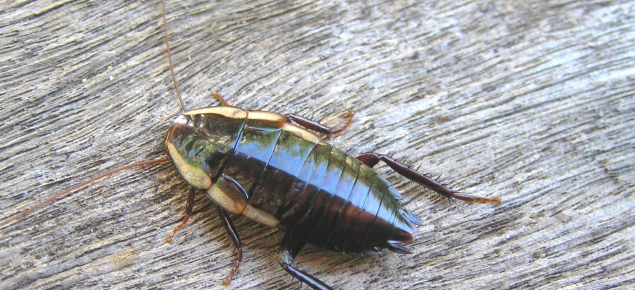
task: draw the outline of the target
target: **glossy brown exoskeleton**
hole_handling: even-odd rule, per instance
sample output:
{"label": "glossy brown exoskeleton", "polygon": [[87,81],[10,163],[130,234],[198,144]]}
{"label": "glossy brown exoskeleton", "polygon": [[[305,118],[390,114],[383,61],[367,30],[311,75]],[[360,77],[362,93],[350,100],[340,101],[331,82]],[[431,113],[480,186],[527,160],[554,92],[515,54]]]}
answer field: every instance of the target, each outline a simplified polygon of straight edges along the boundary
{"label": "glossy brown exoskeleton", "polygon": [[[470,202],[497,203],[501,200],[458,195],[451,190],[385,155],[368,153],[353,157],[320,140],[318,136],[288,121],[293,120],[303,127],[328,134],[336,131],[297,116],[258,111],[248,111],[229,106],[191,110],[180,115],[168,131],[166,142],[167,152],[182,177],[197,191],[203,191],[217,205],[228,231],[239,251],[239,260],[229,278],[236,273],[242,258],[241,243],[227,213],[239,214],[265,225],[276,228],[285,233],[279,252],[279,261],[287,272],[316,289],[330,289],[330,287],[313,277],[292,267],[291,262],[306,243],[344,253],[361,254],[378,251],[383,248],[399,253],[411,253],[401,243],[413,243],[412,234],[420,223],[415,216],[400,206],[401,196],[386,179],[371,168],[382,160],[398,173],[447,197],[460,199]],[[187,216],[190,215],[195,191],[190,191]]]}

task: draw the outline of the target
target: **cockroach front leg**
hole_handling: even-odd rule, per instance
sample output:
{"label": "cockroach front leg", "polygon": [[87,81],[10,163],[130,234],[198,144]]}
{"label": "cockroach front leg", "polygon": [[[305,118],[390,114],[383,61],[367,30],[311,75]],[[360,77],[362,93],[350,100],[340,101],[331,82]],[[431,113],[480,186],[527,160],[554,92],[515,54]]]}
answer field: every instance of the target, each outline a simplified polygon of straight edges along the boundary
{"label": "cockroach front leg", "polygon": [[297,240],[287,233],[284,236],[281,244],[279,250],[279,262],[285,271],[294,277],[305,283],[314,289],[319,290],[331,290],[334,289],[330,287],[314,277],[302,271],[298,270],[291,266],[292,262],[301,250],[306,243]]}
{"label": "cockroach front leg", "polygon": [[305,128],[311,130],[330,136],[335,135],[341,134],[346,128],[348,128],[351,123],[354,116],[354,112],[352,110],[348,110],[348,115],[346,123],[341,126],[337,128],[331,128],[321,124],[317,122],[304,117],[293,114],[288,114],[284,116],[288,119],[286,120],[292,121]]}
{"label": "cockroach front leg", "polygon": [[426,187],[427,187],[445,197],[457,199],[472,203],[492,203],[497,204],[501,202],[501,197],[489,198],[477,197],[462,195],[444,186],[435,180],[427,177],[421,173],[414,170],[404,164],[398,162],[389,156],[373,153],[363,153],[356,158],[371,168],[380,162],[378,161],[382,161],[385,163],[396,172],[408,179]]}
{"label": "cockroach front leg", "polygon": [[[233,279],[238,271],[243,259],[242,243],[232,222],[227,212],[221,208],[222,207],[217,206],[218,211],[224,226],[227,232],[230,237],[238,255],[238,259],[236,263],[230,273],[223,281],[223,285],[229,285],[231,280]],[[188,195],[187,203],[186,208],[186,214],[184,220],[173,231],[166,239],[166,243],[172,243],[174,237],[187,223],[189,219],[192,214],[193,209],[193,205],[195,198],[195,190],[192,188]]]}
{"label": "cockroach front leg", "polygon": [[232,241],[235,248],[238,253],[238,259],[235,264],[234,268],[232,269],[230,273],[223,281],[223,285],[229,285],[231,281],[235,276],[242,262],[243,256],[242,247],[242,243],[238,235],[234,225],[227,212],[219,206],[217,207],[225,228]]}
{"label": "cockroach front leg", "polygon": [[177,232],[179,232],[187,223],[192,213],[194,200],[195,198],[195,190],[192,188],[188,194],[186,209],[186,213],[185,217],[180,225],[178,225],[166,239],[167,244],[168,243],[172,243],[173,239]]}

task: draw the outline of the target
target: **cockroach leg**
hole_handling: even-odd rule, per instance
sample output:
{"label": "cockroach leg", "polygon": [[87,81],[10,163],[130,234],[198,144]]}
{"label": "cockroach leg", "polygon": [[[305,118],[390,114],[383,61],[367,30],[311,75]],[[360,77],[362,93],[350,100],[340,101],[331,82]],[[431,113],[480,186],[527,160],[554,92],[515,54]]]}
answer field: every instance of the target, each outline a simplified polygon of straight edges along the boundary
{"label": "cockroach leg", "polygon": [[435,180],[427,177],[421,173],[414,170],[404,164],[398,162],[389,156],[373,153],[363,153],[356,158],[371,168],[381,161],[385,163],[396,172],[408,179],[426,187],[427,187],[445,197],[452,198],[465,201],[469,203],[489,203],[498,204],[502,201],[500,197],[488,198],[468,196],[459,194],[443,185]]}
{"label": "cockroach leg", "polygon": [[294,238],[288,233],[284,235],[281,245],[279,249],[279,262],[283,269],[292,276],[303,282],[307,284],[314,289],[323,290],[331,290],[333,289],[316,278],[302,271],[298,270],[291,266],[292,262],[304,246],[306,243],[298,240]]}
{"label": "cockroach leg", "polygon": [[212,93],[212,98],[216,99],[217,100],[224,106],[231,106],[219,93],[215,91],[215,92]]}
{"label": "cockroach leg", "polygon": [[238,254],[238,259],[235,264],[229,275],[223,280],[222,285],[229,285],[231,281],[235,276],[238,271],[243,259],[243,254],[242,247],[243,245],[239,237],[231,219],[230,218],[228,212],[224,210],[219,206],[217,206],[221,219],[226,230],[231,239],[234,246]]}
{"label": "cockroach leg", "polygon": [[354,112],[352,110],[348,110],[348,117],[346,123],[338,128],[331,128],[321,124],[320,123],[304,117],[293,114],[289,114],[285,115],[288,121],[292,121],[305,128],[311,130],[330,136],[335,135],[341,134],[346,128],[348,128],[351,123],[354,116]]}
{"label": "cockroach leg", "polygon": [[166,239],[167,244],[168,243],[172,243],[173,239],[177,232],[179,232],[187,223],[192,213],[194,200],[195,198],[195,190],[193,189],[192,188],[188,194],[186,209],[186,214],[181,224],[178,225]]}

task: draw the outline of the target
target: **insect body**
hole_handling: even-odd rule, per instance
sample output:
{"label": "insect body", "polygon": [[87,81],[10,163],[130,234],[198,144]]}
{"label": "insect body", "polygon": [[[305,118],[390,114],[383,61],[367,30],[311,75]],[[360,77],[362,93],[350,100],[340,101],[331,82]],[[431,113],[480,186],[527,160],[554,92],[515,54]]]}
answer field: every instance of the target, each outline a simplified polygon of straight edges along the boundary
{"label": "insect body", "polygon": [[[227,228],[240,250],[241,243],[226,212],[243,215],[262,224],[277,228],[285,233],[279,252],[279,261],[287,272],[316,289],[330,289],[330,287],[313,277],[292,267],[291,262],[306,243],[336,251],[358,254],[377,252],[383,247],[399,253],[412,253],[400,243],[413,243],[412,233],[420,222],[413,214],[401,208],[399,201],[401,197],[389,182],[370,168],[382,160],[399,173],[446,196],[473,202],[486,202],[497,203],[501,200],[460,196],[434,181],[386,156],[370,153],[352,157],[324,142],[316,135],[288,121],[292,119],[305,126],[326,133],[333,132],[326,129],[318,128],[297,116],[258,111],[247,111],[233,107],[225,106],[193,110],[181,114],[169,129],[166,140],[166,149],[173,163],[181,175],[194,189],[202,191],[218,206]],[[239,251],[239,261],[229,278],[237,271],[243,255]]]}
{"label": "insect body", "polygon": [[413,223],[420,223],[412,214],[400,208],[398,203],[399,193],[372,169],[356,159],[320,140],[315,134],[286,122],[285,116],[279,114],[259,111],[246,111],[231,107],[217,107],[190,111],[180,116],[168,131],[166,143],[167,151],[183,178],[195,188],[206,192],[207,196],[227,212],[243,215],[255,221],[279,229],[298,241],[338,251],[360,254],[386,247],[397,248],[399,242],[412,242]]}

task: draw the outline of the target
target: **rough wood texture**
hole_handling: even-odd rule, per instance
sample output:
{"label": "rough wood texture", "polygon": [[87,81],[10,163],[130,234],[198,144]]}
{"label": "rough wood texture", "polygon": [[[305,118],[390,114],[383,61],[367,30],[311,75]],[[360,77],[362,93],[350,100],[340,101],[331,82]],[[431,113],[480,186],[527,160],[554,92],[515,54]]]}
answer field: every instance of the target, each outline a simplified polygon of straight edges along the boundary
{"label": "rough wood texture", "polygon": [[[467,194],[504,197],[500,206],[447,203],[381,167],[405,197],[405,206],[423,220],[412,246],[413,256],[393,254],[360,258],[307,247],[297,259],[298,266],[340,289],[382,289],[564,287],[597,288],[634,284],[635,278],[635,183],[635,3],[624,1],[445,1],[368,1],[361,3],[318,1],[168,1],[168,20],[179,84],[188,108],[215,105],[210,93],[217,90],[240,107],[302,114],[320,119],[352,107],[358,114],[347,133],[329,141],[352,154],[370,151],[391,154],[427,172]],[[0,146],[0,220],[6,219],[71,186],[122,165],[165,156],[163,144],[164,133],[180,111],[170,79],[161,28],[160,1],[4,1],[0,10],[0,110],[2,142]],[[197,197],[194,218],[172,245],[164,239],[182,218],[188,188],[169,163],[121,174],[87,187],[0,230],[0,288],[143,288],[296,289],[301,286],[278,266],[275,254],[282,234],[237,217],[237,228],[245,244],[245,263],[230,287],[219,286],[235,259],[215,208],[202,194]]]}

